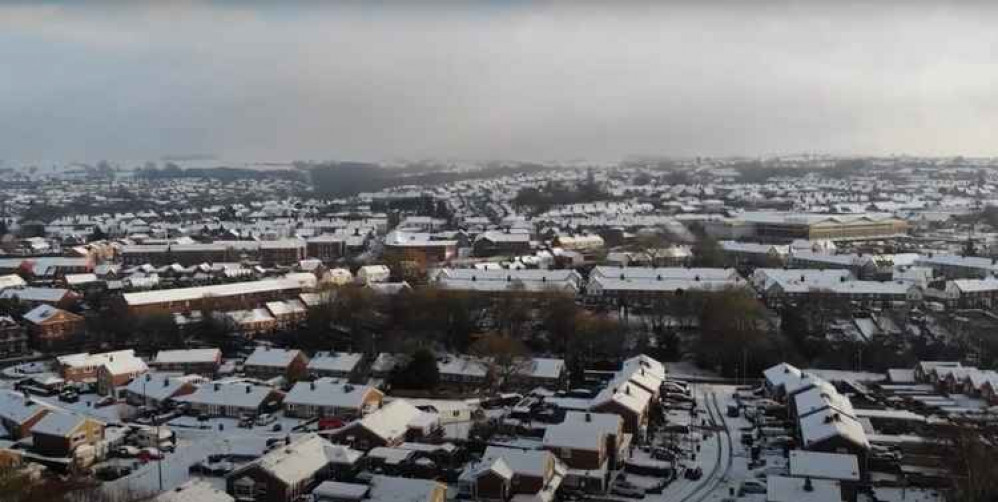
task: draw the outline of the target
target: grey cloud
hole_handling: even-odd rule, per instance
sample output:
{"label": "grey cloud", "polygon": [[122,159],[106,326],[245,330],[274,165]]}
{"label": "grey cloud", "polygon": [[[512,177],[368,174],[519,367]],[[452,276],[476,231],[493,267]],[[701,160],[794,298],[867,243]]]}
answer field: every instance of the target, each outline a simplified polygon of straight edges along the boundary
{"label": "grey cloud", "polygon": [[211,151],[230,159],[286,159],[435,157],[544,159],[573,158],[613,159],[632,154],[758,154],[792,152],[955,154],[993,155],[994,124],[998,122],[998,50],[994,8],[982,4],[957,8],[924,4],[833,5],[760,3],[567,5],[558,3],[492,4],[259,5],[255,4],[148,3],[135,7],[101,4],[0,6],[0,66],[9,70],[0,85],[0,158],[30,160],[146,159],[172,153]]}

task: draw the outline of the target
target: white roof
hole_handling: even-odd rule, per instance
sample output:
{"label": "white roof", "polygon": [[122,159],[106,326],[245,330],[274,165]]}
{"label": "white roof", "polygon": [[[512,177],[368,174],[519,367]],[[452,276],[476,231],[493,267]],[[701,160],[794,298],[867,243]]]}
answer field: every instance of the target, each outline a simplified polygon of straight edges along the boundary
{"label": "white roof", "polygon": [[158,374],[146,373],[146,374],[132,380],[126,388],[126,391],[158,401],[161,401],[173,397],[175,393],[191,380],[190,379],[166,374]]}
{"label": "white roof", "polygon": [[338,500],[361,500],[365,497],[369,489],[369,485],[331,481],[325,481],[319,485],[312,491],[312,495],[320,500],[327,498]]}
{"label": "white roof", "polygon": [[255,366],[278,367],[283,368],[288,366],[297,357],[301,354],[301,351],[296,349],[283,349],[260,346],[256,348],[252,354],[245,360],[244,366]]}
{"label": "white roof", "polygon": [[488,446],[482,457],[483,462],[495,459],[502,459],[511,471],[516,474],[535,477],[545,477],[549,463],[554,462],[555,459],[552,453],[546,450],[525,450],[514,448],[509,448],[494,446]]}
{"label": "white roof", "polygon": [[869,448],[869,442],[861,424],[856,420],[833,409],[829,408],[822,411],[816,412],[799,420],[803,445],[806,449],[816,443],[838,436],[862,448]]}
{"label": "white roof", "polygon": [[391,440],[404,437],[410,425],[415,422],[419,422],[423,415],[428,415],[404,400],[398,399],[390,402],[379,410],[367,415],[358,421],[362,426],[380,437]]}
{"label": "white roof", "polygon": [[430,480],[381,476],[374,476],[370,483],[369,502],[430,502],[440,483]]}
{"label": "white roof", "polygon": [[26,281],[17,274],[1,275],[0,278],[0,290],[7,288],[16,288],[23,287],[27,285]]}
{"label": "white roof", "polygon": [[440,374],[457,375],[485,378],[488,372],[488,367],[484,362],[465,356],[447,356],[442,361],[438,361],[437,365]]}
{"label": "white roof", "polygon": [[186,483],[172,490],[164,492],[154,497],[150,502],[233,502],[236,500],[224,491],[217,489],[207,482],[200,480],[195,480],[186,482]]}
{"label": "white roof", "polygon": [[155,363],[213,363],[221,361],[221,353],[220,349],[214,348],[206,348],[202,349],[189,349],[167,350],[159,351],[156,356]]}
{"label": "white roof", "polygon": [[54,436],[66,436],[82,423],[86,419],[82,416],[73,414],[60,410],[53,410],[48,413],[38,422],[32,427],[31,432]]}
{"label": "white roof", "polygon": [[211,382],[200,386],[193,394],[177,397],[177,401],[196,403],[208,405],[229,406],[244,408],[257,408],[268,398],[273,391],[270,387],[255,385],[247,383],[227,383]]}
{"label": "white roof", "polygon": [[131,293],[122,295],[129,306],[197,300],[207,297],[223,297],[272,291],[293,290],[302,289],[301,285],[296,279],[283,278],[281,279],[267,279],[207,286],[169,289]]}
{"label": "white roof", "polygon": [[323,438],[314,434],[310,434],[292,442],[290,445],[284,445],[276,448],[259,459],[258,463],[259,467],[284,483],[292,486],[301,481],[312,477],[317,473],[327,467],[332,461],[326,451],[333,449],[333,445]]}
{"label": "white roof", "polygon": [[21,393],[10,390],[0,390],[0,419],[6,420],[20,424],[33,417],[38,413],[42,411],[51,409],[50,407],[37,402]]}
{"label": "white roof", "polygon": [[545,431],[543,442],[544,446],[560,448],[570,448],[582,450],[596,451],[602,446],[605,435],[604,426],[595,422],[580,422],[576,421],[570,422],[566,421],[560,424],[548,426]]}
{"label": "white roof", "polygon": [[528,366],[522,369],[520,373],[525,376],[540,379],[557,379],[562,375],[565,369],[565,362],[563,359],[547,358],[533,358]]}
{"label": "white roof", "polygon": [[313,382],[299,382],[295,384],[285,397],[284,404],[326,406],[344,408],[358,409],[362,407],[366,396],[371,392],[378,392],[374,387],[341,383],[328,378],[321,378]]}
{"label": "white roof", "polygon": [[61,365],[69,367],[87,367],[91,366],[98,367],[111,360],[122,358],[135,358],[134,349],[123,350],[96,354],[80,353],[57,357],[57,362]]}
{"label": "white roof", "polygon": [[841,489],[838,481],[823,479],[810,479],[811,490],[805,488],[806,480],[802,478],[797,478],[778,476],[770,476],[766,478],[767,490],[766,502],[841,502],[842,498]]}
{"label": "white roof", "polygon": [[62,310],[47,304],[41,304],[28,312],[23,316],[26,321],[36,324],[40,324],[50,319],[60,312]]}
{"label": "white roof", "polygon": [[308,365],[308,369],[318,371],[352,372],[360,362],[364,355],[360,353],[332,352],[318,352],[310,361]]}
{"label": "white roof", "polygon": [[860,480],[860,473],[857,456],[849,454],[830,453],[799,450],[791,450],[789,459],[790,471],[791,476],[856,481]]}
{"label": "white roof", "polygon": [[293,299],[292,300],[267,302],[265,305],[272,315],[276,317],[278,316],[305,313],[306,309],[305,305],[299,300]]}
{"label": "white roof", "polygon": [[45,302],[60,302],[69,292],[69,290],[60,288],[25,287],[18,289],[7,289],[0,292],[0,298],[12,298],[16,297],[22,301]]}

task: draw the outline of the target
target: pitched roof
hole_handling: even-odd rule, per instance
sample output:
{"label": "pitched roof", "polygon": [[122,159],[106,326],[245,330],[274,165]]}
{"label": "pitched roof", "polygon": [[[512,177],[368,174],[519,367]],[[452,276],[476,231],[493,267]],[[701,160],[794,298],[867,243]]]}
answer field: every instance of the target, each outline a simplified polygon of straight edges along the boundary
{"label": "pitched roof", "polygon": [[297,357],[301,355],[301,351],[296,349],[281,349],[261,346],[256,348],[252,354],[246,359],[244,365],[249,366],[286,367]]}
{"label": "pitched roof", "polygon": [[346,384],[327,378],[321,378],[313,382],[297,382],[287,394],[284,400],[285,404],[325,406],[358,409],[363,406],[366,396],[372,392],[380,392],[369,386]]}

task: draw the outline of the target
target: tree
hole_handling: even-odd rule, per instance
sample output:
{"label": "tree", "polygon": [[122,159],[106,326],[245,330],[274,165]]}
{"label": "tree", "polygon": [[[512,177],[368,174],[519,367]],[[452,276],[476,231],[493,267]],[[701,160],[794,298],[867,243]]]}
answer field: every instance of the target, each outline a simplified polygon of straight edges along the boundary
{"label": "tree", "polygon": [[546,296],[543,311],[542,323],[551,338],[552,349],[557,352],[564,352],[567,348],[577,329],[576,320],[581,309],[575,302],[574,295],[566,293],[558,292]]}
{"label": "tree", "polygon": [[702,236],[693,249],[693,265],[699,267],[723,267],[725,263],[724,253],[716,239],[708,236]]}
{"label": "tree", "polygon": [[719,367],[722,373],[729,376],[740,374],[754,374],[781,357],[776,343],[767,336],[765,309],[748,288],[733,288],[726,290],[707,294],[700,315],[700,335],[695,345],[695,353],[698,364],[710,367]]}
{"label": "tree", "polygon": [[396,365],[390,378],[392,388],[405,389],[427,390],[435,388],[439,381],[439,371],[435,355],[429,349],[421,348],[415,351],[404,364]]}
{"label": "tree", "polygon": [[494,334],[487,334],[479,338],[470,348],[470,353],[485,360],[489,361],[494,382],[504,386],[509,383],[511,378],[529,368],[531,361],[529,352],[524,344],[519,340]]}
{"label": "tree", "polygon": [[107,239],[107,235],[101,228],[99,225],[95,225],[94,229],[91,233],[87,238],[87,242],[103,241]]}
{"label": "tree", "polygon": [[978,502],[998,500],[998,485],[995,481],[998,477],[998,448],[993,447],[998,443],[998,427],[993,416],[985,416],[983,420],[939,424],[932,428],[933,440],[933,450],[939,459],[946,459],[939,465],[948,470],[953,484],[953,491],[947,499],[958,502]]}

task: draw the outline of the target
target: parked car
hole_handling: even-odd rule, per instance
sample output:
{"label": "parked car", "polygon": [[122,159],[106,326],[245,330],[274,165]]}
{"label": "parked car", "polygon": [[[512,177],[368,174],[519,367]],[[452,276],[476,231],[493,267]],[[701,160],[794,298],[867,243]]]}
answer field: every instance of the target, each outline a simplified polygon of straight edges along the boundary
{"label": "parked car", "polygon": [[159,460],[164,457],[163,453],[157,448],[148,447],[142,449],[137,457],[144,462],[147,462],[151,460]]}
{"label": "parked car", "polygon": [[727,416],[731,418],[735,418],[739,416],[739,406],[736,404],[728,404],[727,407]]}
{"label": "parked car", "polygon": [[68,390],[63,392],[59,396],[59,400],[63,402],[70,403],[74,403],[78,402],[80,398],[78,392]]}
{"label": "parked car", "polygon": [[120,457],[126,458],[130,458],[138,456],[140,452],[140,449],[134,446],[125,445],[120,447],[115,450],[116,455]]}
{"label": "parked car", "polygon": [[323,430],[336,429],[343,427],[345,425],[344,421],[338,418],[332,417],[327,418],[323,418],[318,421],[318,426],[319,430]]}
{"label": "parked car", "polygon": [[107,465],[99,468],[95,471],[95,476],[102,481],[111,481],[129,475],[132,471],[131,467],[119,465]]}
{"label": "parked car", "polygon": [[684,473],[684,478],[690,480],[698,480],[703,476],[702,468],[698,466],[699,467],[688,468]]}
{"label": "parked car", "polygon": [[276,422],[277,418],[275,415],[267,413],[261,415],[256,418],[256,425],[260,426],[264,426],[269,425]]}
{"label": "parked car", "polygon": [[625,481],[617,481],[611,488],[611,493],[630,498],[644,498],[645,494],[643,489]]}
{"label": "parked car", "polygon": [[763,494],[767,493],[766,483],[756,480],[748,479],[742,481],[739,487],[738,494],[740,496],[747,494]]}

